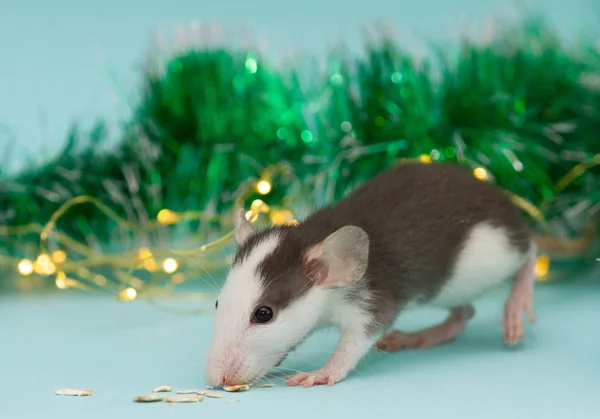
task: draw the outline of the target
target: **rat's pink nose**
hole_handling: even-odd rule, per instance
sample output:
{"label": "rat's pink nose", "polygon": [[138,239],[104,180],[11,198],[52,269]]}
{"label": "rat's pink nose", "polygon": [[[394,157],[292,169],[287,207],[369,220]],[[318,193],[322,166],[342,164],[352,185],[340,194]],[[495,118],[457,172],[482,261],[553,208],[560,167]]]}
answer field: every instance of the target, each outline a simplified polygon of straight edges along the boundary
{"label": "rat's pink nose", "polygon": [[242,353],[238,350],[233,350],[228,348],[228,349],[221,352],[219,356],[215,357],[210,357],[207,366],[207,379],[210,385],[216,386],[223,385],[232,385],[243,384],[243,378],[240,373],[242,372],[244,363],[244,358]]}

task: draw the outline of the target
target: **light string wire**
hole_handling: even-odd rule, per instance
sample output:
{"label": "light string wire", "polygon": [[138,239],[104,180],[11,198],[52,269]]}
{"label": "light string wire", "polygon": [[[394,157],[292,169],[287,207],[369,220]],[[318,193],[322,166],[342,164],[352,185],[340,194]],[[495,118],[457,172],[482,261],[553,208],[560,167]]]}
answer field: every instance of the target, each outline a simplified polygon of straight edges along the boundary
{"label": "light string wire", "polygon": [[[0,254],[0,265],[16,267],[21,276],[26,277],[34,273],[42,277],[54,277],[55,286],[61,289],[77,288],[92,292],[107,293],[122,301],[141,299],[157,304],[156,298],[167,297],[190,301],[207,301],[214,294],[184,292],[174,293],[175,286],[193,278],[228,267],[229,259],[220,255],[207,257],[210,251],[230,243],[233,233],[230,229],[215,240],[187,250],[142,247],[116,253],[100,252],[57,230],[55,225],[75,205],[92,204],[122,229],[135,233],[147,232],[189,221],[216,221],[225,226],[222,216],[198,211],[175,212],[168,209],[161,210],[155,219],[143,224],[133,223],[125,219],[97,198],[89,196],[77,196],[66,201],[55,211],[45,225],[29,224],[11,227],[0,227],[0,234],[8,236],[31,234],[39,234],[40,253],[34,261]],[[292,209],[281,207],[271,207],[260,199],[255,199],[245,217],[254,223],[262,213],[274,224],[297,223]],[[536,238],[542,249],[553,251],[584,250],[594,240],[589,231],[574,239],[555,239],[542,235]],[[281,166],[274,165],[264,169],[262,175],[240,194],[233,205],[234,212],[244,207],[244,203],[249,193],[256,191],[263,195],[270,193],[272,177],[281,171]],[[555,184],[557,195],[589,170],[600,165],[600,154],[577,165]],[[542,226],[546,223],[545,210],[553,198],[545,201],[538,207],[522,197],[507,191],[515,204]],[[550,257],[543,252],[538,258],[536,268],[538,279],[545,280],[550,267]],[[479,167],[473,169],[473,176],[483,181],[489,181],[489,175],[485,168]],[[151,279],[145,281],[136,276],[134,271],[141,270],[151,273]],[[414,159],[401,159],[400,163],[413,160],[431,164],[430,156],[424,155]],[[47,243],[51,240],[62,249],[51,252]],[[79,255],[79,259],[68,259],[66,250]],[[110,271],[110,275],[103,275],[95,270],[102,267]],[[203,308],[192,312],[202,313],[207,310]],[[179,309],[165,309],[169,311],[181,313]],[[165,286],[159,286],[159,282],[165,282]],[[162,261],[162,270],[157,261]],[[370,152],[366,146],[364,152]]]}

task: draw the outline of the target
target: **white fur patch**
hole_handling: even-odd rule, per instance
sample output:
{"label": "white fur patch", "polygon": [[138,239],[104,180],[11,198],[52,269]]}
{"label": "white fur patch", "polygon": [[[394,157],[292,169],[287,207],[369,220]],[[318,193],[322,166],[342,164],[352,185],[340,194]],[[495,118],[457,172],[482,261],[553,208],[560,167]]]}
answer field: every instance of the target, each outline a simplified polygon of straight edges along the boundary
{"label": "white fur patch", "polygon": [[213,324],[212,337],[207,360],[207,373],[209,381],[213,384],[219,384],[218,381],[233,368],[237,368],[247,356],[245,352],[250,326],[250,320],[256,304],[262,293],[263,284],[257,271],[258,265],[280,244],[280,235],[272,234],[256,245],[242,262],[232,267],[225,283],[220,292],[218,302],[219,306]]}
{"label": "white fur patch", "polygon": [[484,292],[499,285],[510,277],[515,275],[527,257],[512,245],[505,229],[494,226],[488,223],[480,223],[473,228],[459,256],[452,276],[435,299],[427,305],[448,308],[470,303]]}

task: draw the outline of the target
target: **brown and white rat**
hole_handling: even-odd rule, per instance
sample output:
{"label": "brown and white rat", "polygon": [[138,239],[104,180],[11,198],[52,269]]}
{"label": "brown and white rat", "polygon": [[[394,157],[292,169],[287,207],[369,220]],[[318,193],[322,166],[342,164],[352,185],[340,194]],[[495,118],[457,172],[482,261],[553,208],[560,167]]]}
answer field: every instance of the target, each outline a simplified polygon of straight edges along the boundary
{"label": "brown and white rat", "polygon": [[[523,311],[534,322],[532,303],[536,249],[531,233],[519,210],[499,187],[477,179],[467,170],[457,165],[411,163],[381,173],[335,204],[318,210],[296,226],[276,226],[256,232],[241,211],[237,216],[235,234],[237,249],[232,266],[219,296],[207,361],[207,379],[211,385],[233,385],[251,382],[263,376],[318,327],[329,325],[337,326],[341,332],[340,343],[324,367],[316,371],[296,374],[286,379],[289,385],[335,384],[345,378],[374,344],[379,349],[393,351],[403,348],[429,347],[450,341],[462,332],[475,311],[471,303],[484,292],[509,279],[514,280],[504,311],[503,328],[506,342],[517,343],[523,338]],[[410,333],[390,329],[401,312],[414,304],[446,308],[450,312],[445,322],[426,330]]]}

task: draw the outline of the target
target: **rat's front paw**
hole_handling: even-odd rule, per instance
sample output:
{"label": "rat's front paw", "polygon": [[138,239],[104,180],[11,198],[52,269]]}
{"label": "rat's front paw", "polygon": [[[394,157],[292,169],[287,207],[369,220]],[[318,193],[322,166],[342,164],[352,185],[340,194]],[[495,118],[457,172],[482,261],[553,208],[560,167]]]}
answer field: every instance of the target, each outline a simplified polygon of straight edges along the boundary
{"label": "rat's front paw", "polygon": [[335,372],[326,368],[324,368],[319,370],[307,373],[300,372],[290,377],[286,381],[289,386],[297,386],[301,385],[306,388],[321,384],[333,385],[341,381],[348,375],[342,372]]}

